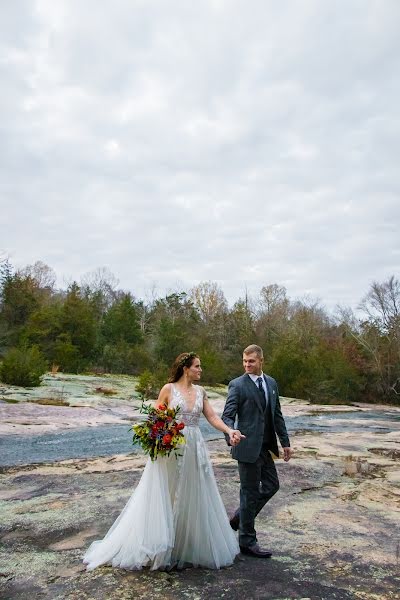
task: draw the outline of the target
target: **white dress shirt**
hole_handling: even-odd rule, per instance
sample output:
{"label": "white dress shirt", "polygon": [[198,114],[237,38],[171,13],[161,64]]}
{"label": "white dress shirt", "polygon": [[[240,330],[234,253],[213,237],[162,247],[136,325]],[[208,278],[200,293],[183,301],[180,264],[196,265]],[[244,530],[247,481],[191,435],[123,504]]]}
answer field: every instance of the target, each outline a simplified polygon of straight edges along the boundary
{"label": "white dress shirt", "polygon": [[265,395],[267,405],[268,403],[268,391],[265,380],[263,372],[259,375],[251,374],[250,373],[248,374],[249,376],[257,387],[259,390],[257,380],[260,376],[262,379],[262,384]]}

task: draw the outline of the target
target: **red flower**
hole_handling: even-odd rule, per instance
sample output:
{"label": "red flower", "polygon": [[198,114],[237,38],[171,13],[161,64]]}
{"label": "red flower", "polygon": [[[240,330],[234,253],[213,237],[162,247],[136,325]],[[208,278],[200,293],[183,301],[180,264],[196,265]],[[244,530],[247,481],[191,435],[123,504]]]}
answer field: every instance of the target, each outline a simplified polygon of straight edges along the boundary
{"label": "red flower", "polygon": [[146,454],[149,454],[152,461],[156,460],[160,456],[169,456],[172,451],[177,455],[177,447],[184,442],[184,437],[181,431],[185,426],[184,423],[177,423],[176,418],[179,408],[171,408],[161,403],[157,406],[151,406],[143,403],[140,412],[149,415],[145,423],[136,423],[131,427],[134,433],[133,438],[134,444],[139,443]]}

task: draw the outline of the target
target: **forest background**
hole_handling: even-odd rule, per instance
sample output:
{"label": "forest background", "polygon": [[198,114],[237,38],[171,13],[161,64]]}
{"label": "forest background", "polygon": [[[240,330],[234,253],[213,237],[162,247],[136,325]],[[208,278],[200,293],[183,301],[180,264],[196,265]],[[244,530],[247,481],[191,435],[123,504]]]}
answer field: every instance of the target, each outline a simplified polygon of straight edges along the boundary
{"label": "forest background", "polygon": [[278,380],[281,395],[325,403],[367,402],[400,404],[400,281],[394,275],[384,282],[373,282],[361,297],[357,312],[339,306],[333,316],[318,301],[308,298],[291,300],[285,288],[275,283],[263,285],[257,297],[245,294],[230,307],[221,288],[214,282],[202,282],[188,291],[174,291],[161,297],[153,291],[146,300],[137,298],[130,292],[119,289],[116,277],[105,268],[98,269],[63,289],[56,289],[56,275],[52,268],[40,261],[15,271],[9,261],[3,258],[0,265],[0,380],[9,384],[27,386],[39,385],[41,376],[50,369],[73,373],[89,372],[139,375],[139,387],[146,397],[153,395],[168,378],[169,369],[175,357],[183,351],[195,351],[201,356],[204,382],[210,385],[225,383],[242,372],[241,357],[243,348],[252,342],[262,345],[265,355],[265,370]]}

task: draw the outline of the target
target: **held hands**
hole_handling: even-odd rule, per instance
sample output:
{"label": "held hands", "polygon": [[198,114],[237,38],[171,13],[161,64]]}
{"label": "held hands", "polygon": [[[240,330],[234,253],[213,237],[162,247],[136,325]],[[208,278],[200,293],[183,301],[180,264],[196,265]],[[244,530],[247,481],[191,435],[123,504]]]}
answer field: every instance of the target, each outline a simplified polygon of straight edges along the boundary
{"label": "held hands", "polygon": [[230,443],[231,446],[235,446],[240,443],[241,439],[244,439],[246,436],[242,434],[239,430],[230,430],[228,434]]}
{"label": "held hands", "polygon": [[284,447],[283,450],[283,460],[286,462],[288,462],[293,455],[293,449],[290,447]]}

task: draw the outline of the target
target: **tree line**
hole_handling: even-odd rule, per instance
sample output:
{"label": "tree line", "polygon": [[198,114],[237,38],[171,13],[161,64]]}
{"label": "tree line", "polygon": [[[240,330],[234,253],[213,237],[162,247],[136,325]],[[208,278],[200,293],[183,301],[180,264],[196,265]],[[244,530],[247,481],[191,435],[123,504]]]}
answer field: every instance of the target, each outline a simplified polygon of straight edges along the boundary
{"label": "tree line", "polygon": [[223,291],[216,282],[203,282],[188,291],[177,291],[145,300],[118,288],[118,280],[106,269],[98,269],[78,282],[73,282],[65,289],[56,289],[56,275],[50,267],[40,261],[16,271],[6,259],[0,266],[0,378],[5,382],[26,385],[39,384],[42,373],[51,368],[72,373],[92,372],[140,375],[145,385],[155,388],[165,381],[174,358],[182,351],[195,351],[201,356],[204,382],[210,384],[225,383],[242,372],[241,361],[242,349],[250,343],[262,345],[265,355],[265,370],[278,380],[281,395],[307,399],[316,402],[380,402],[400,404],[400,281],[393,276],[386,281],[373,283],[360,302],[358,314],[341,307],[333,317],[318,302],[309,299],[290,300],[285,288],[274,283],[263,286],[256,298],[245,295],[229,307]]}

